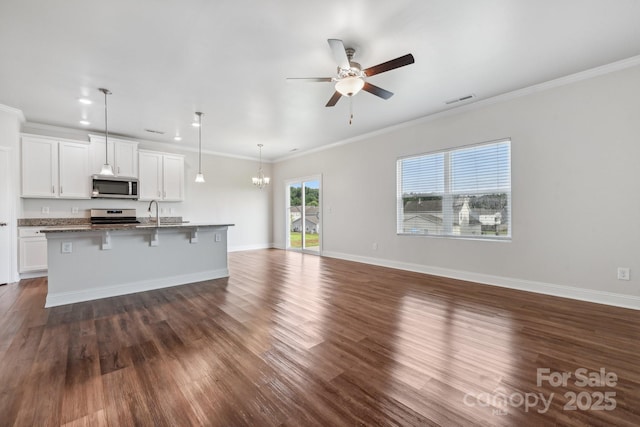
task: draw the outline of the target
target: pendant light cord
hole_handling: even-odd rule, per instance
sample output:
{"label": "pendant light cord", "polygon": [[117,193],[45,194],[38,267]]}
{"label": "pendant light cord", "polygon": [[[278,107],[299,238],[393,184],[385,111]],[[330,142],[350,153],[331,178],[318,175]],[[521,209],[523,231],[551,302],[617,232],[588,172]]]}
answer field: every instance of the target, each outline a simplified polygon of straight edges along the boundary
{"label": "pendant light cord", "polygon": [[107,126],[108,116],[107,99],[108,91],[106,90],[104,91],[105,99],[105,164],[108,164],[108,124]]}
{"label": "pendant light cord", "polygon": [[202,173],[201,164],[201,140],[202,120],[202,113],[198,113],[199,121],[199,171],[197,171],[201,174]]}
{"label": "pendant light cord", "polygon": [[[105,168],[108,164],[108,103],[107,98],[112,92],[105,88],[98,88],[103,93],[105,98],[104,102],[105,110],[105,164]],[[106,171],[100,173],[113,175],[113,172],[109,173],[104,169]]]}

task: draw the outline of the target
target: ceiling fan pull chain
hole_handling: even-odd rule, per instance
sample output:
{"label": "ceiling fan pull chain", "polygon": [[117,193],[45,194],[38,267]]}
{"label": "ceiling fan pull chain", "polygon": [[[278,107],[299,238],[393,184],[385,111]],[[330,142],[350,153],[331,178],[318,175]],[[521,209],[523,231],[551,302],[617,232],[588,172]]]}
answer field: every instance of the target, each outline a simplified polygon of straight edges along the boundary
{"label": "ceiling fan pull chain", "polygon": [[350,105],[350,116],[349,123],[351,126],[353,119],[353,100],[352,102],[353,96],[349,97]]}

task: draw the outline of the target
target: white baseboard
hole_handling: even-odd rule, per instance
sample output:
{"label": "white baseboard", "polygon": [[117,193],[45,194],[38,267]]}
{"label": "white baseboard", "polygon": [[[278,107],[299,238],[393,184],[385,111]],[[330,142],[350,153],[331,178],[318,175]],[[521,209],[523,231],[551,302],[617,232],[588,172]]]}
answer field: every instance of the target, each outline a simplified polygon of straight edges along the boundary
{"label": "white baseboard", "polygon": [[554,296],[631,309],[640,310],[640,298],[635,296],[580,288],[569,286],[511,278],[430,266],[354,255],[330,251],[323,251],[323,256],[351,261],[433,275],[491,285]]}
{"label": "white baseboard", "polygon": [[39,271],[27,272],[19,274],[19,280],[35,278],[41,277],[45,277],[49,274],[47,270],[41,270]]}
{"label": "white baseboard", "polygon": [[221,278],[229,276],[229,269],[220,269],[148,280],[119,284],[118,285],[71,292],[62,292],[53,294],[49,293],[46,299],[45,308],[98,299],[141,292],[175,286],[209,280]]}
{"label": "white baseboard", "polygon": [[231,246],[228,248],[228,252],[235,252],[252,250],[265,249],[269,249],[274,247],[272,243],[267,243],[267,244],[245,245],[235,246]]}

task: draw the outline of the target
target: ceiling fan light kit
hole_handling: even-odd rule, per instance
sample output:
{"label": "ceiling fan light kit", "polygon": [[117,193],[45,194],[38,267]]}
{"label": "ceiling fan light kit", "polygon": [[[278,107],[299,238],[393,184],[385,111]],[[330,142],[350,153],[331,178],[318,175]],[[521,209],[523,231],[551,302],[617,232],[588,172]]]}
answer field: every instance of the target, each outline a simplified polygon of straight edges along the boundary
{"label": "ceiling fan light kit", "polygon": [[342,96],[346,96],[350,97],[356,94],[364,87],[365,83],[363,77],[350,76],[341,79],[336,82],[335,88]]}

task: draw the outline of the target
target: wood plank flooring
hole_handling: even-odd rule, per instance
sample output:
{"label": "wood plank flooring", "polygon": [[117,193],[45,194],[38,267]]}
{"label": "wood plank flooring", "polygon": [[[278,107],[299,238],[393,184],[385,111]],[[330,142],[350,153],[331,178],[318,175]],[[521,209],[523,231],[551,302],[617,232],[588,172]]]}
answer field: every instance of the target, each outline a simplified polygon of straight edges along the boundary
{"label": "wood plank flooring", "polygon": [[[0,287],[0,426],[436,426],[538,426],[553,425],[640,426],[640,312],[278,250],[261,250],[229,254],[230,278],[95,301],[45,309],[46,279],[32,279]],[[616,381],[589,386],[581,383],[581,374],[595,376],[602,372],[617,375]],[[538,384],[537,369],[546,369],[550,379]],[[566,372],[571,374],[564,385],[551,381]]]}

